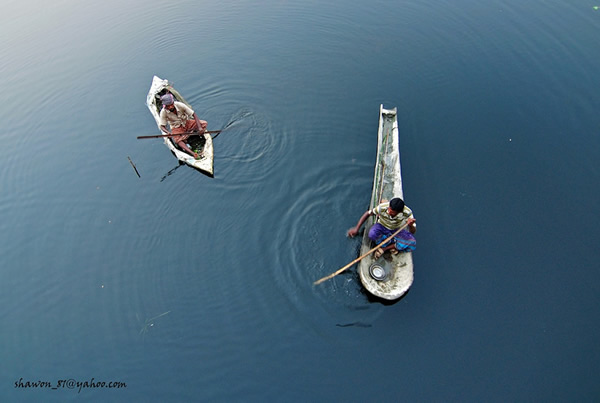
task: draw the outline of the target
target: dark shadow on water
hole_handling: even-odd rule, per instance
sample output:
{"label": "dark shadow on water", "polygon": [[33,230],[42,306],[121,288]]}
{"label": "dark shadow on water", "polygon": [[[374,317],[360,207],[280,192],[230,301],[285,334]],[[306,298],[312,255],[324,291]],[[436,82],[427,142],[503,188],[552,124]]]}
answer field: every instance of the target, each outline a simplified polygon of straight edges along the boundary
{"label": "dark shadow on water", "polygon": [[366,296],[367,298],[370,303],[379,303],[385,306],[392,306],[394,305],[404,298],[410,291],[410,287],[403,295],[397,299],[393,300],[387,300],[376,296],[368,292],[363,288],[362,287],[362,291]]}
{"label": "dark shadow on water", "polygon": [[185,165],[183,162],[179,161],[178,160],[178,165],[167,172],[160,180],[160,182],[163,182],[166,178],[170,176],[179,168],[183,165]]}
{"label": "dark shadow on water", "polygon": [[356,322],[345,324],[336,324],[337,327],[343,327],[341,328],[348,327],[354,327],[369,328],[373,326],[370,324],[365,323],[358,321],[360,322]]}
{"label": "dark shadow on water", "polygon": [[206,172],[203,171],[187,165],[184,162],[178,161],[178,165],[173,168],[166,173],[160,180],[160,182],[162,182],[168,178],[166,177],[168,177],[175,173],[175,171],[181,167],[182,166],[187,166],[192,169],[210,178],[214,178],[214,175],[211,175]]}

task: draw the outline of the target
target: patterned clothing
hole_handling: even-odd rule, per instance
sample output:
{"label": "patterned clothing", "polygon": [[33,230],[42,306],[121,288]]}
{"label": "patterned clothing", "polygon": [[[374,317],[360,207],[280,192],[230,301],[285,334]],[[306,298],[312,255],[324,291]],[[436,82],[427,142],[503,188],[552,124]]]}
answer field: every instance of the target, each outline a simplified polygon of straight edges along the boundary
{"label": "patterned clothing", "polygon": [[[403,228],[393,239],[395,246],[398,251],[414,251],[416,248],[416,240],[414,236],[411,232]],[[391,230],[379,223],[375,223],[370,229],[368,235],[371,240],[378,244],[389,238],[396,230]],[[381,246],[385,247],[389,245],[389,242]]]}
{"label": "patterned clothing", "polygon": [[186,121],[184,126],[177,127],[172,129],[172,134],[189,133],[187,134],[183,134],[179,136],[173,136],[172,138],[175,143],[178,143],[179,141],[183,141],[187,140],[190,136],[189,132],[194,132],[199,131],[198,125],[194,119]]}
{"label": "patterned clothing", "polygon": [[385,202],[380,204],[374,208],[371,212],[377,216],[380,223],[387,228],[393,230],[397,229],[403,226],[409,218],[413,218],[412,210],[405,205],[403,212],[401,212],[394,217],[392,217],[388,214],[387,210],[389,206],[389,202]]}
{"label": "patterned clothing", "polygon": [[[409,218],[414,218],[411,209],[405,205],[403,211],[399,213],[394,217],[391,217],[388,212],[389,202],[379,204],[371,212],[377,216],[379,222],[375,223],[370,229],[368,235],[371,240],[378,244],[389,238],[396,230],[403,226]],[[412,251],[416,249],[416,240],[413,234],[406,229],[402,229],[393,239],[396,249],[400,251]],[[387,243],[381,246],[385,247],[390,244]]]}

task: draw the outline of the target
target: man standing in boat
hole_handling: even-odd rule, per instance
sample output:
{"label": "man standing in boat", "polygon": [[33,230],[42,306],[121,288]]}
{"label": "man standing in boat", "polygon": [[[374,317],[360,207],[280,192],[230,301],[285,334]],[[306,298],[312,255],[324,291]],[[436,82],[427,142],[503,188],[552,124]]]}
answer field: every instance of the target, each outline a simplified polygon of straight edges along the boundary
{"label": "man standing in boat", "polygon": [[378,221],[370,229],[368,235],[371,240],[378,244],[391,236],[398,229],[407,224],[408,230],[404,229],[393,238],[393,241],[374,251],[376,260],[384,253],[389,250],[391,254],[396,254],[400,251],[413,251],[416,247],[416,240],[413,234],[416,232],[416,221],[413,216],[412,210],[406,206],[403,200],[399,198],[393,198],[391,201],[382,203],[371,210],[367,210],[361,217],[356,226],[348,230],[347,235],[352,238],[357,235],[361,227],[370,216],[375,215],[378,217]]}
{"label": "man standing in boat", "polygon": [[[160,97],[163,107],[160,113],[160,128],[166,134],[178,134],[172,137],[173,142],[179,146],[182,150],[198,159],[200,155],[189,148],[185,141],[190,137],[190,132],[198,132],[201,136],[207,128],[207,122],[199,119],[195,112],[183,102],[176,101],[172,94],[168,93]],[[167,122],[172,130],[170,132],[167,128]]]}

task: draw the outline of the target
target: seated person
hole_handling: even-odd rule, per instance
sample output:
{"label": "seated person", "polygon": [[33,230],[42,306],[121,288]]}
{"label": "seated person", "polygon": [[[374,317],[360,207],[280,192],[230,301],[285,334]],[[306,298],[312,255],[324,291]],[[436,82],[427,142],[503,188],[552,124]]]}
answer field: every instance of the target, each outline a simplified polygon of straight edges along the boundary
{"label": "seated person", "polygon": [[[201,157],[198,154],[190,149],[186,142],[189,137],[191,132],[196,132],[203,134],[207,126],[207,122],[199,119],[195,112],[185,104],[176,100],[172,94],[168,93],[160,97],[163,107],[160,112],[160,128],[166,134],[180,134],[172,137],[173,142],[177,145],[184,151],[197,159]],[[167,130],[167,122],[171,130]]]}
{"label": "seated person", "polygon": [[395,255],[399,251],[413,251],[416,247],[416,240],[413,234],[416,232],[416,221],[413,216],[411,209],[407,207],[402,199],[398,198],[394,198],[389,202],[383,202],[371,210],[366,211],[361,217],[355,227],[349,229],[347,233],[349,237],[353,237],[357,235],[361,227],[370,215],[377,215],[379,221],[374,224],[369,231],[368,235],[371,240],[378,244],[391,236],[398,229],[407,224],[408,230],[404,229],[397,234],[390,242],[375,251],[375,258],[378,259],[386,250]]}

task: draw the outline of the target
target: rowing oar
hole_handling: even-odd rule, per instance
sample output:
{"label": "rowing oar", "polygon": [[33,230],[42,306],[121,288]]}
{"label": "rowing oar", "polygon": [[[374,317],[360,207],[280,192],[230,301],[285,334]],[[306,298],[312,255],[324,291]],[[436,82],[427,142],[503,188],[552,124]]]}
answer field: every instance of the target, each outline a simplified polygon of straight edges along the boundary
{"label": "rowing oar", "polygon": [[336,276],[350,267],[363,259],[379,248],[384,244],[389,242],[402,230],[408,226],[408,223],[407,223],[401,227],[388,238],[384,240],[376,246],[358,258],[349,263],[345,266],[333,273],[314,282],[313,285],[317,285],[327,280]]}
{"label": "rowing oar", "polygon": [[161,138],[167,137],[171,137],[185,135],[202,135],[205,133],[212,134],[219,133],[223,130],[215,130],[213,131],[206,131],[201,134],[198,132],[187,132],[176,134],[157,135],[145,136],[137,136],[137,139]]}

